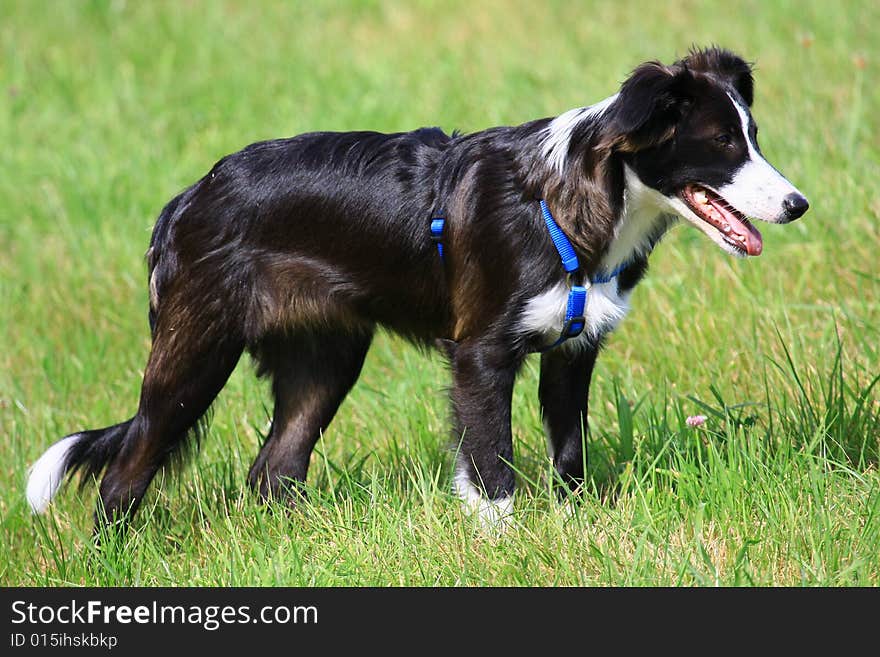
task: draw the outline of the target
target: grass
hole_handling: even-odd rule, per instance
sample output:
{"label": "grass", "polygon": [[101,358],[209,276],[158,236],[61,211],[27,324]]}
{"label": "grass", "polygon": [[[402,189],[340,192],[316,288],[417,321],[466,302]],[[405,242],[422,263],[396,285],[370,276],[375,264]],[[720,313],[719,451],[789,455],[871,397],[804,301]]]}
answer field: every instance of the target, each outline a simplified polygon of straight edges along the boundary
{"label": "grass", "polygon": [[[876,34],[880,9],[876,2],[610,3],[469,3],[77,2],[4,2],[0,8],[0,335],[0,532],[0,583],[7,585],[635,585],[877,586],[880,582],[880,383],[880,223],[880,104]],[[74,430],[114,423],[132,415],[148,347],[144,254],[152,224],[165,200],[204,173],[221,156],[256,140],[318,129],[402,130],[424,125],[473,130],[555,114],[606,97],[637,62],[681,56],[692,43],[728,45],[758,63],[755,113],[765,154],[808,194],[814,207],[801,222],[765,229],[765,254],[747,262],[731,260],[695,231],[677,227],[653,255],[651,274],[634,295],[634,309],[601,356],[591,393],[590,489],[570,516],[554,507],[536,397],[537,359],[529,359],[514,395],[515,448],[520,484],[513,527],[500,536],[480,530],[452,497],[444,363],[386,334],[374,344],[361,379],[322,441],[310,474],[310,501],[294,514],[258,504],[243,482],[268,421],[269,392],[245,359],[215,404],[213,424],[197,460],[181,476],[156,482],[126,541],[108,539],[97,552],[89,535],[95,487],[64,489],[48,516],[31,517],[22,494],[27,468],[52,441]],[[685,417],[701,412],[710,418],[700,429],[687,428]]]}

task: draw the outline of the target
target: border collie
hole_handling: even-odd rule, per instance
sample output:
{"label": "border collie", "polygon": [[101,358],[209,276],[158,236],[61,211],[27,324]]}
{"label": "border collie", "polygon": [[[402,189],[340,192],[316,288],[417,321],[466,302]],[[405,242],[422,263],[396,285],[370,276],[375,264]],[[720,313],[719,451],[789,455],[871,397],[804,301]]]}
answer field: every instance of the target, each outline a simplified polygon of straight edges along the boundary
{"label": "border collie", "polygon": [[151,342],[136,415],[118,425],[71,434],[50,447],[32,467],[25,494],[35,512],[45,509],[67,474],[102,475],[96,523],[131,517],[155,475],[194,433],[245,349],[255,358],[261,375],[270,377],[274,401],[271,429],[252,466],[247,481],[263,497],[294,501],[302,488],[314,446],[357,379],[376,328],[381,325],[416,342],[440,348],[450,362],[455,456],[454,491],[488,521],[510,513],[515,481],[512,465],[511,400],[515,377],[528,353],[541,352],[539,399],[561,494],[576,490],[583,483],[588,393],[592,371],[604,338],[627,313],[631,292],[645,274],[649,254],[670,226],[683,218],[732,256],[758,256],[763,238],[748,218],[787,224],[807,211],[808,200],[761,155],[752,116],[753,80],[750,64],[728,50],[694,50],[671,66],[651,61],[636,68],[615,95],[597,104],[515,126],[450,136],[433,127],[404,133],[322,132],[253,144],[218,161],[207,175],[169,202],[158,217],[147,253]]}

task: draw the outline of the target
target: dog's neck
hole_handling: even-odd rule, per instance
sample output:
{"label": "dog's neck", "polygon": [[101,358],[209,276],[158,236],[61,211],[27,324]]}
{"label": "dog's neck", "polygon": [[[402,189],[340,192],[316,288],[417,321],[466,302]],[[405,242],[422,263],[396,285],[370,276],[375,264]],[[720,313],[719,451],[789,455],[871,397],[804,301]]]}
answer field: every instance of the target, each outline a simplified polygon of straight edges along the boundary
{"label": "dog's neck", "polygon": [[592,106],[572,109],[548,121],[524,123],[522,137],[530,144],[520,165],[527,196],[545,199],[558,222],[574,246],[588,275],[614,271],[618,266],[646,257],[674,220],[660,193],[645,185],[615,150],[607,132],[610,112],[619,96],[614,95]]}
{"label": "dog's neck", "polygon": [[600,266],[601,271],[611,271],[623,264],[647,257],[655,246],[675,220],[665,207],[662,195],[642,182],[631,168],[623,163],[624,177],[624,187],[622,208],[614,225],[612,236],[601,257]]}
{"label": "dog's neck", "polygon": [[572,167],[562,177],[555,171],[548,176],[550,192],[548,202],[555,216],[575,248],[588,275],[606,274],[623,265],[645,259],[675,220],[661,194],[643,183],[632,169],[615,157],[606,157],[597,168],[600,178],[584,181],[579,164]]}

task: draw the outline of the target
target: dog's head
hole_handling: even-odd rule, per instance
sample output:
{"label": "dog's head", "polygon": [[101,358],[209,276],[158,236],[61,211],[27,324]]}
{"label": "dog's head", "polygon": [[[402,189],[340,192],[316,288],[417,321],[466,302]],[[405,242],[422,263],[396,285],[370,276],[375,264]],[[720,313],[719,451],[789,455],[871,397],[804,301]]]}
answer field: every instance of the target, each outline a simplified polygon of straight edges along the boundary
{"label": "dog's head", "polygon": [[653,62],[640,65],[623,84],[608,116],[616,148],[643,184],[656,191],[666,210],[690,221],[727,252],[737,256],[758,255],[762,250],[762,237],[749,218],[775,223],[787,223],[803,215],[808,208],[808,200],[763,157],[757,142],[757,128],[750,112],[753,96],[752,68],[741,58],[725,50],[712,48],[693,52],[669,67]]}

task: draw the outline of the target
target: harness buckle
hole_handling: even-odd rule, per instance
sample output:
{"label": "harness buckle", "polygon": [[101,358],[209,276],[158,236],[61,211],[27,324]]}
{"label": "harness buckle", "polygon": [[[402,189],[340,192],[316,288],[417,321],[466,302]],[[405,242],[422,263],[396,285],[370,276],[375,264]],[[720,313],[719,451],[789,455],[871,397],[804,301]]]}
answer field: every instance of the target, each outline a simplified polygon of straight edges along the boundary
{"label": "harness buckle", "polygon": [[586,320],[584,316],[575,316],[565,321],[565,322],[562,328],[561,335],[564,339],[570,339],[579,336],[584,331],[586,324]]}
{"label": "harness buckle", "polygon": [[438,244],[442,242],[445,219],[444,217],[436,217],[431,220],[430,232],[431,240]]}
{"label": "harness buckle", "polygon": [[444,260],[444,255],[443,234],[445,222],[445,217],[432,217],[430,228],[430,239],[435,243],[440,259]]}

